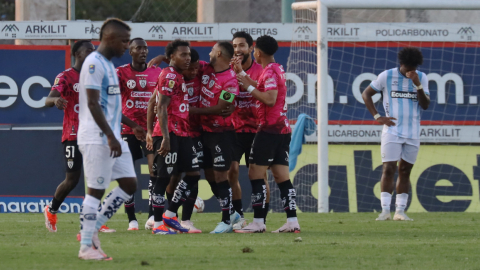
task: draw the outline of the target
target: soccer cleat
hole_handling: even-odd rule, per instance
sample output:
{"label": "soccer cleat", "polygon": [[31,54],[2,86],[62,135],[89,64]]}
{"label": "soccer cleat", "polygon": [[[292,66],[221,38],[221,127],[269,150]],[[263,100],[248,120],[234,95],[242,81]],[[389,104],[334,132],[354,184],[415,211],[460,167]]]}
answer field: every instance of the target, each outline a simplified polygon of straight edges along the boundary
{"label": "soccer cleat", "polygon": [[50,213],[49,209],[48,211],[49,206],[47,205],[44,210],[45,222],[46,228],[51,232],[57,232],[56,224],[57,222],[57,215],[55,214]]}
{"label": "soccer cleat", "polygon": [[234,232],[235,230],[239,230],[247,226],[247,221],[243,218],[241,218],[238,222],[233,224],[233,228]]}
{"label": "soccer cleat", "polygon": [[164,235],[175,234],[177,233],[174,231],[169,230],[165,225],[160,225],[159,227],[155,228],[152,230],[152,234],[160,234]]}
{"label": "soccer cleat", "polygon": [[138,222],[137,220],[133,220],[129,222],[129,226],[127,230],[131,231],[134,230],[138,230]]}
{"label": "soccer cleat", "polygon": [[112,233],[117,231],[115,229],[111,229],[105,225],[102,225],[100,229],[98,230],[101,232],[108,233]]}
{"label": "soccer cleat", "polygon": [[391,216],[390,212],[388,212],[382,211],[376,219],[376,221],[382,221],[391,220]]}
{"label": "soccer cleat", "polygon": [[404,211],[396,211],[393,218],[394,221],[413,221],[413,219],[409,218],[405,213]]}
{"label": "soccer cleat", "polygon": [[177,217],[170,218],[165,215],[165,212],[162,217],[163,221],[165,226],[181,233],[188,233],[189,229],[182,226],[178,221]]}
{"label": "soccer cleat", "polygon": [[201,230],[196,228],[195,226],[194,228],[193,222],[189,220],[185,221],[181,221],[181,223],[180,223],[182,227],[189,229],[188,233],[202,233],[202,231]]}
{"label": "soccer cleat", "polygon": [[298,221],[292,222],[287,221],[282,227],[275,231],[272,231],[272,233],[300,233],[300,227],[298,223]]}
{"label": "soccer cleat", "polygon": [[96,249],[92,246],[93,247],[81,247],[78,255],[79,259],[86,260],[102,260],[109,261],[113,259],[110,257],[105,257]]}
{"label": "soccer cleat", "polygon": [[241,229],[234,231],[237,233],[264,233],[266,230],[266,225],[262,223],[255,222],[251,222],[250,224]]}
{"label": "soccer cleat", "polygon": [[95,249],[106,258],[108,257],[105,252],[101,249],[100,242],[98,235],[98,231],[94,233],[92,239],[92,247]]}
{"label": "soccer cleat", "polygon": [[231,216],[230,214],[230,218],[231,224],[233,224],[238,223],[241,219],[241,217],[239,213],[235,211]]}
{"label": "soccer cleat", "polygon": [[233,231],[232,225],[231,224],[227,224],[223,221],[219,223],[218,224],[215,229],[211,232],[209,233],[214,234],[225,233],[229,233]]}
{"label": "soccer cleat", "polygon": [[154,227],[154,222],[155,224],[154,220],[153,215],[152,217],[148,219],[145,225],[145,229],[148,230],[152,230]]}

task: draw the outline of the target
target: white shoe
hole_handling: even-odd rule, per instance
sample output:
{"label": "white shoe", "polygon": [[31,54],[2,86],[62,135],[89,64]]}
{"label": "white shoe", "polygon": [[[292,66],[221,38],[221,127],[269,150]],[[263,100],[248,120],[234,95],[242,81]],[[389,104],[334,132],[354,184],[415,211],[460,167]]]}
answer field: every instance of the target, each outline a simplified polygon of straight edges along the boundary
{"label": "white shoe", "polygon": [[138,230],[138,222],[137,220],[133,220],[129,222],[129,226],[127,230],[131,231],[132,230]]}
{"label": "white shoe", "polygon": [[242,229],[237,230],[234,232],[239,233],[263,233],[266,231],[266,227],[265,224],[256,222],[252,222],[246,226]]}
{"label": "white shoe", "polygon": [[182,227],[189,229],[188,233],[202,233],[202,231],[194,226],[192,221],[188,220],[186,221],[181,221],[181,223],[180,223]]}
{"label": "white shoe", "polygon": [[145,229],[148,230],[152,230],[154,227],[155,222],[154,221],[154,216],[152,215],[147,221],[145,225]]}
{"label": "white shoe", "polygon": [[98,231],[94,233],[92,237],[92,245],[94,249],[95,249],[106,258],[108,257],[104,251],[102,250],[100,245],[101,245],[98,235]]}
{"label": "white shoe", "polygon": [[404,211],[398,210],[400,211],[396,211],[393,218],[394,221],[413,221],[413,219],[409,218],[405,213]]}
{"label": "white shoe", "polygon": [[389,211],[388,212],[386,211],[382,211],[376,219],[376,221],[382,221],[391,220],[391,215]]}
{"label": "white shoe", "polygon": [[300,227],[298,221],[291,222],[287,221],[282,227],[275,231],[272,231],[272,233],[300,233]]}
{"label": "white shoe", "polygon": [[80,249],[78,257],[80,258],[78,259],[89,260],[112,260],[112,258],[110,257],[105,257],[96,249],[94,247],[82,246]]}
{"label": "white shoe", "polygon": [[247,220],[246,222],[245,218],[241,218],[237,223],[233,224],[233,231],[242,229],[247,226]]}

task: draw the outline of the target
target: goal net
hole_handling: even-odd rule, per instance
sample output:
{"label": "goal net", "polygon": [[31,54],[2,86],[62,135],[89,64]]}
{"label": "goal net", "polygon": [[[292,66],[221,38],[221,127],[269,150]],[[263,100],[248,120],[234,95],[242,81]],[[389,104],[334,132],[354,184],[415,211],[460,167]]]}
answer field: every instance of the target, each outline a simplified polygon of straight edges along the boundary
{"label": "goal net", "polygon": [[[380,198],[380,181],[382,174],[380,143],[383,126],[377,124],[365,106],[361,94],[382,71],[400,66],[397,57],[398,51],[407,46],[419,47],[425,60],[418,70],[428,75],[431,102],[429,108],[421,113],[421,126],[420,131],[421,145],[417,160],[411,174],[411,185],[408,202],[408,212],[449,211],[476,212],[480,210],[479,194],[480,164],[480,107],[478,98],[480,82],[479,70],[480,23],[478,10],[462,10],[348,9],[328,9],[328,24],[326,28],[328,64],[327,88],[320,91],[327,91],[328,113],[328,131],[319,134],[328,138],[328,198],[319,198],[328,204],[329,212],[370,212],[381,211]],[[289,118],[294,125],[300,114],[304,113],[317,120],[317,44],[326,45],[317,35],[317,8],[294,8],[294,32],[288,64],[286,68],[289,79]],[[291,177],[297,190],[297,205],[302,212],[317,212],[319,208],[318,184],[326,180],[318,176],[319,166],[317,159],[318,138],[316,134],[308,136]],[[381,94],[373,96],[376,108],[381,115],[385,115]],[[392,212],[395,206],[395,192],[392,201]]]}

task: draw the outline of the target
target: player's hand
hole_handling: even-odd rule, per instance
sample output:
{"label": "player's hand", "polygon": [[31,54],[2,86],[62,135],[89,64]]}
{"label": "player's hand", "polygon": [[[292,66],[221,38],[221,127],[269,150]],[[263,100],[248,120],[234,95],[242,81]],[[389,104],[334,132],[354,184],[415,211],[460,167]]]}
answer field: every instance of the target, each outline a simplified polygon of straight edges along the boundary
{"label": "player's hand", "polygon": [[163,137],[163,139],[159,150],[157,151],[158,153],[159,154],[165,157],[170,151],[171,150],[170,145],[170,138],[168,137]]}
{"label": "player's hand", "polygon": [[58,109],[63,110],[66,108],[66,103],[67,105],[68,101],[60,97],[57,97],[55,100],[55,105]]}
{"label": "player's hand", "polygon": [[147,150],[152,151],[153,151],[153,140],[152,135],[151,133],[147,133],[146,138],[146,146]]}
{"label": "player's hand", "polygon": [[235,109],[235,105],[233,103],[231,104],[221,111],[220,116],[224,117],[228,117],[229,116],[233,113]]}
{"label": "player's hand", "polygon": [[406,77],[412,80],[413,83],[417,86],[419,86],[421,83],[417,72],[415,71],[410,71],[406,73]]}
{"label": "player's hand", "polygon": [[389,117],[383,116],[377,119],[378,122],[384,125],[391,126],[395,126],[395,123],[391,120],[397,120],[397,119],[393,117]]}
{"label": "player's hand", "polygon": [[146,132],[141,126],[137,125],[136,127],[132,129],[136,138],[141,141],[145,141],[146,133]]}
{"label": "player's hand", "polygon": [[109,146],[111,151],[110,156],[114,158],[118,157],[122,155],[122,151],[121,146],[119,142],[114,136],[115,135],[112,135],[108,137],[108,144]]}
{"label": "player's hand", "polygon": [[242,61],[239,57],[236,57],[232,58],[231,64],[233,68],[233,69],[237,75],[243,71],[241,60]]}
{"label": "player's hand", "polygon": [[154,109],[154,114],[157,115],[157,104],[155,104]]}
{"label": "player's hand", "polygon": [[248,76],[244,76],[237,74],[237,78],[239,85],[241,85],[243,89],[247,90],[250,85],[251,87],[251,84],[247,77]]}

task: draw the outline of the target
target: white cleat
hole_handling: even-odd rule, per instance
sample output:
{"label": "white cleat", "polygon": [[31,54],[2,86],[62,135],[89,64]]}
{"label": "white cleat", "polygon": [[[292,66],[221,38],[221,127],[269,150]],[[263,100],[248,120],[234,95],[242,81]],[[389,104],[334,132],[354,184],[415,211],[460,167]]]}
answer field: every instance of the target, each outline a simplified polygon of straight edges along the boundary
{"label": "white cleat", "polygon": [[188,220],[186,221],[181,221],[181,223],[180,223],[182,227],[189,229],[188,233],[202,233],[202,231],[194,226],[192,221]]}
{"label": "white cleat", "polygon": [[241,218],[237,223],[233,224],[233,231],[242,229],[247,226],[247,220],[246,222],[245,218]]}
{"label": "white cleat", "polygon": [[145,230],[153,230],[155,222],[154,221],[154,216],[152,215],[147,221],[145,225]]}
{"label": "white cleat", "polygon": [[127,230],[131,231],[134,230],[138,230],[138,222],[137,220],[133,220],[129,222],[129,226]]}
{"label": "white cleat", "polygon": [[238,233],[263,233],[266,231],[266,227],[265,224],[256,222],[251,222],[250,224],[246,226],[242,229],[239,229],[234,232]]}
{"label": "white cleat", "polygon": [[376,219],[376,221],[382,221],[391,220],[391,215],[389,211],[388,212],[384,211],[382,211]]}
{"label": "white cleat", "polygon": [[413,219],[409,218],[405,213],[404,211],[396,211],[393,218],[394,221],[413,221]]}
{"label": "white cleat", "polygon": [[94,233],[92,237],[92,247],[99,252],[102,256],[106,258],[108,257],[104,251],[102,250],[100,245],[101,245],[98,235],[98,231]]}
{"label": "white cleat", "polygon": [[108,257],[104,257],[99,251],[92,246],[93,247],[83,246],[80,249],[78,257],[83,260],[112,260],[112,258]]}
{"label": "white cleat", "polygon": [[282,227],[275,231],[272,231],[272,233],[300,233],[300,227],[298,221],[295,221],[291,222],[287,221]]}

